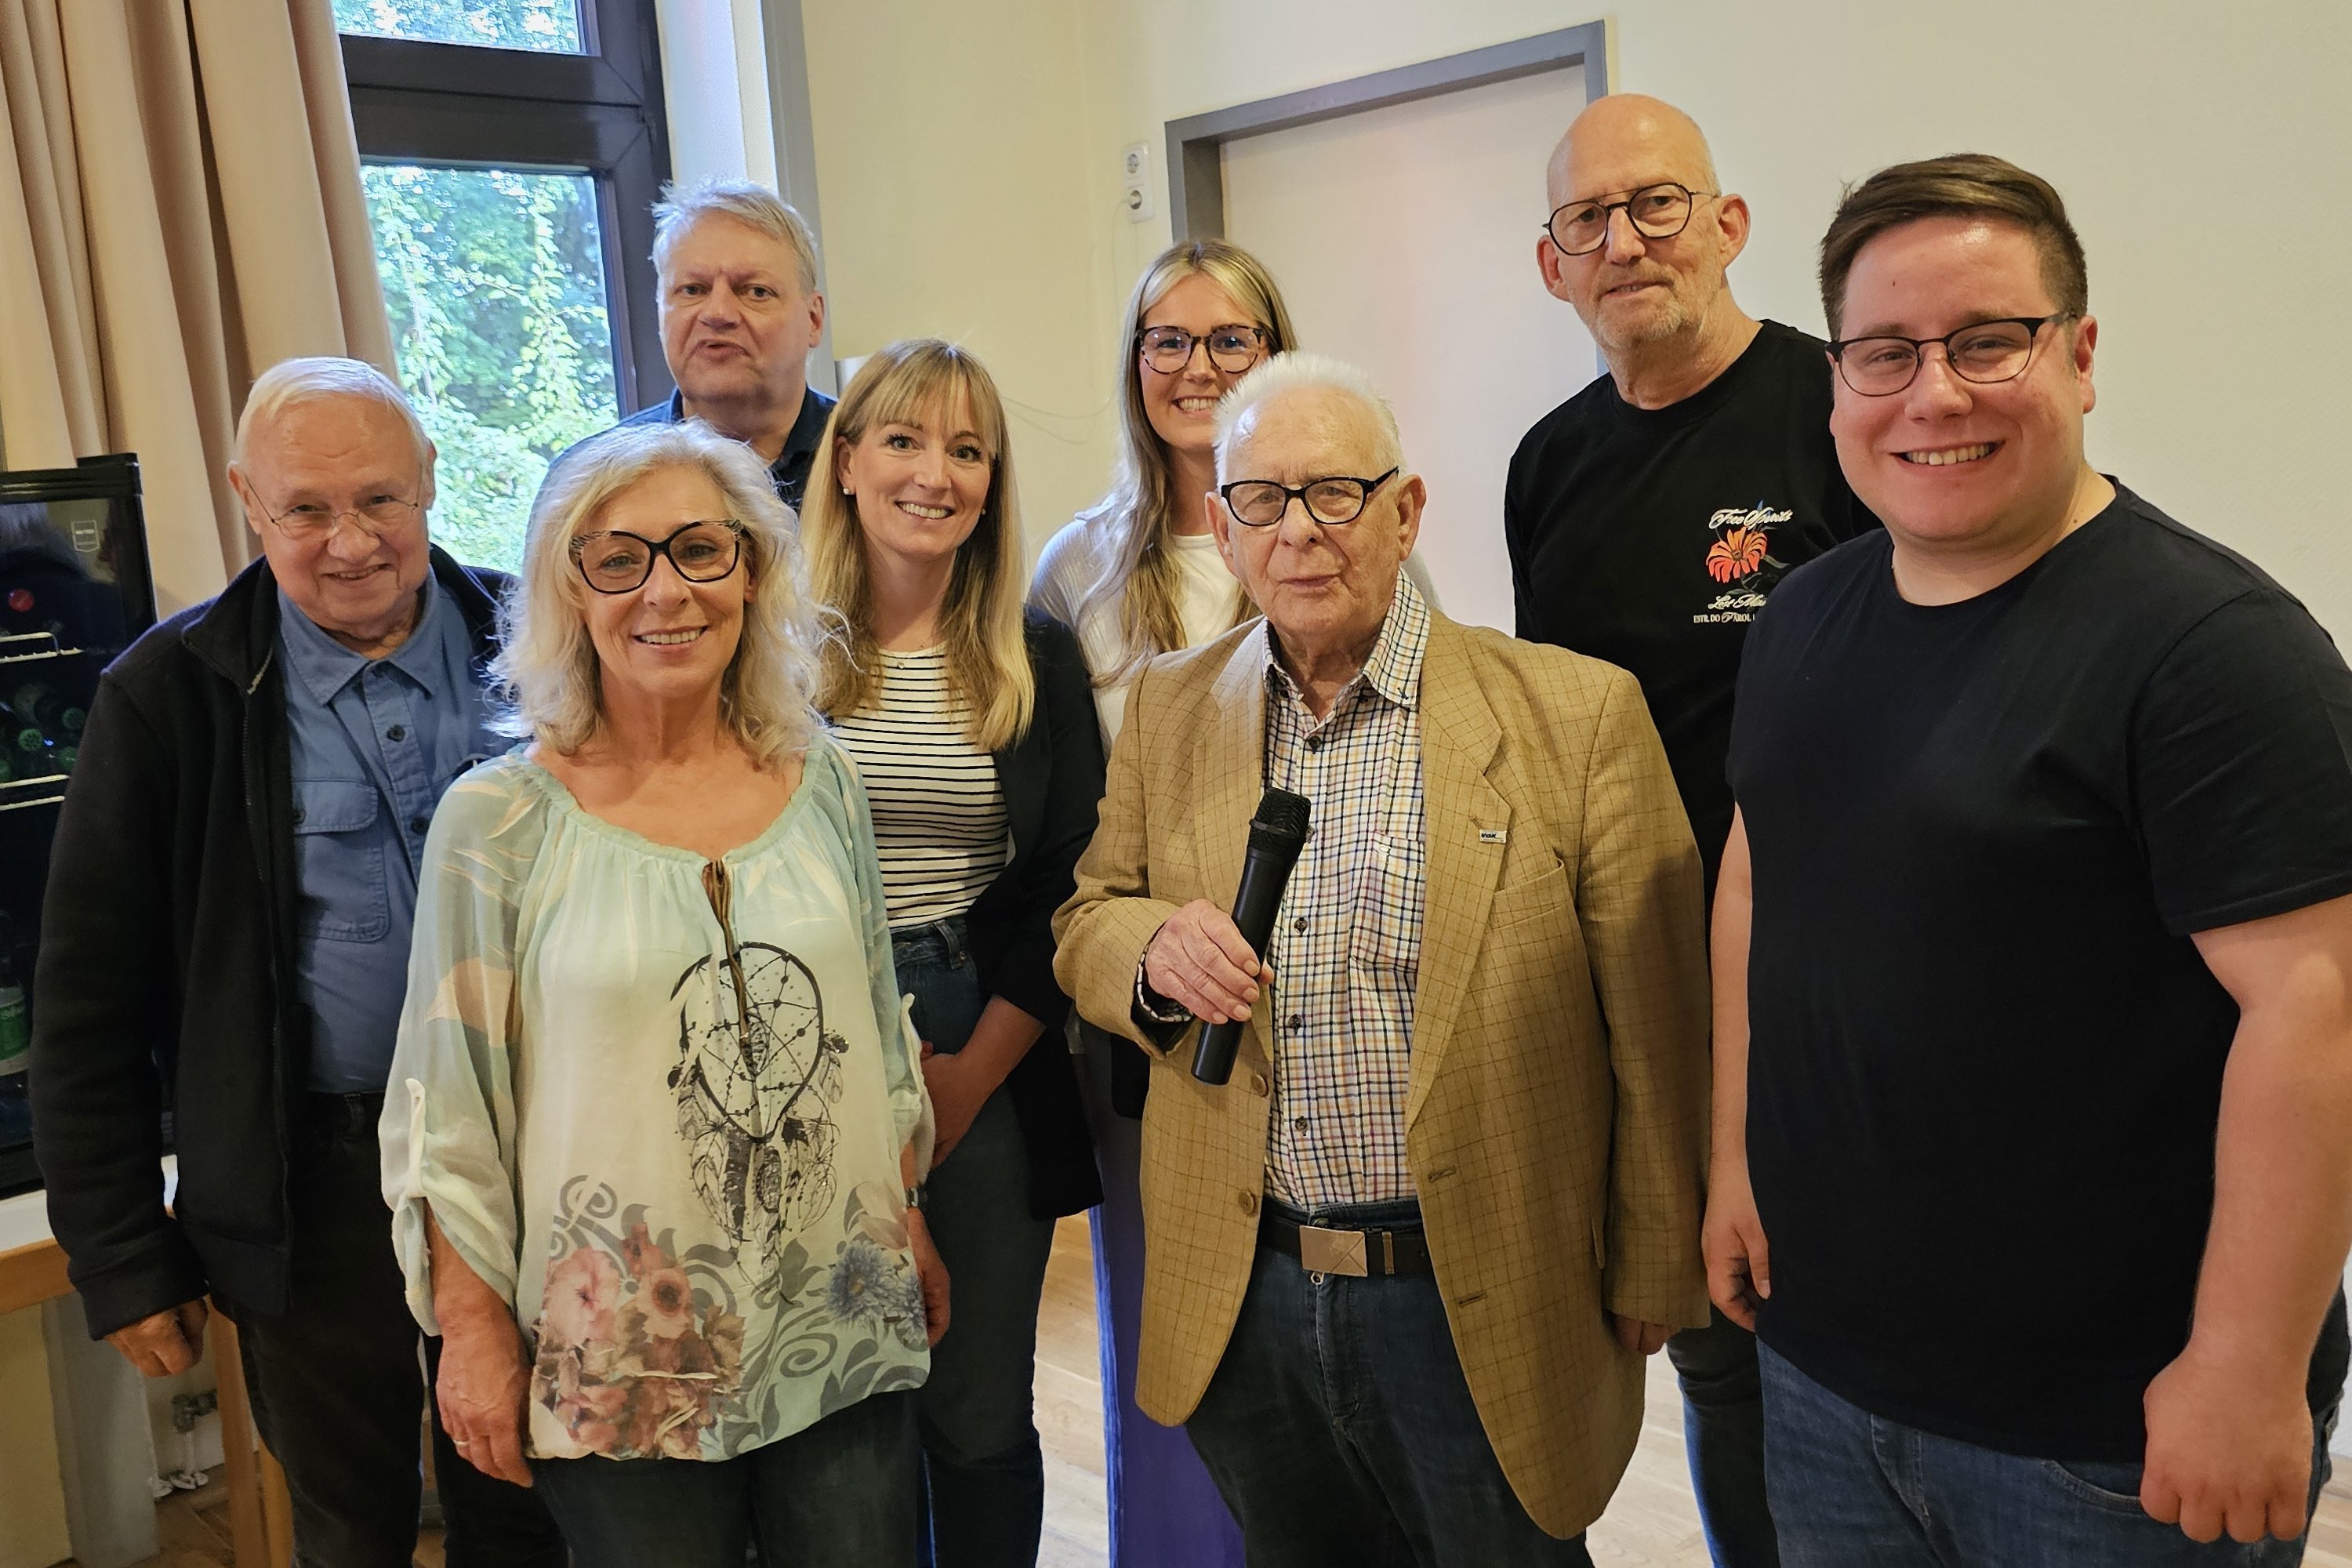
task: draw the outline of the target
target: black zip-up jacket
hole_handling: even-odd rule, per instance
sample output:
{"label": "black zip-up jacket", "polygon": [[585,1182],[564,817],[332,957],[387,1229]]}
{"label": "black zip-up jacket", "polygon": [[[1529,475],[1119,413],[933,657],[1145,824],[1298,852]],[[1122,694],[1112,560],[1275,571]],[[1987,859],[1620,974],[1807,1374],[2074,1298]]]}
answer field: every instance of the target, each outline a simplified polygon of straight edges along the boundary
{"label": "black zip-up jacket", "polygon": [[[55,835],[36,976],[31,1079],[36,1151],[47,1190],[48,1213],[95,1338],[210,1291],[266,1316],[286,1310],[289,1268],[289,1121],[308,1085],[311,1019],[294,985],[296,885],[291,770],[275,575],[257,559],[217,598],[178,614],[145,634],[102,674]],[[492,654],[502,575],[467,568],[435,548],[430,567],[466,624],[478,676]],[[163,1206],[159,1111],[173,1108],[179,1177],[173,1211]]]}

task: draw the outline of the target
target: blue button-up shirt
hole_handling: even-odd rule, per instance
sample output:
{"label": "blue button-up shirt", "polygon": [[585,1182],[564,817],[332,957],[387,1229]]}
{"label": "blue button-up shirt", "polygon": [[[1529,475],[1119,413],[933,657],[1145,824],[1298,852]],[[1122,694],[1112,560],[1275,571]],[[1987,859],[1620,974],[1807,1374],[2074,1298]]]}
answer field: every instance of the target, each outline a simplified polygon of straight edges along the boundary
{"label": "blue button-up shirt", "polygon": [[279,592],[278,652],[284,662],[291,755],[299,900],[296,957],[298,993],[315,1016],[309,1087],[327,1093],[383,1090],[404,998],[421,857],[429,820],[446,787],[473,762],[504,750],[508,742],[489,732],[464,619],[428,574],[419,625],[394,653],[373,660],[338,644]]}

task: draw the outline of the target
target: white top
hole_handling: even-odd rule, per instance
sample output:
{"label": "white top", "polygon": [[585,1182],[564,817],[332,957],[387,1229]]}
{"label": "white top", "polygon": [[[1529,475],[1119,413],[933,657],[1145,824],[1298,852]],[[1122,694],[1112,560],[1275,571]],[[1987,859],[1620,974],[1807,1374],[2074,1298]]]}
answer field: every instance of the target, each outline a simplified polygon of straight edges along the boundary
{"label": "white top", "polygon": [[[1116,603],[1079,621],[1077,602],[1104,569],[1110,520],[1081,516],[1056,532],[1043,548],[1033,580],[1030,603],[1073,629],[1089,670],[1097,679],[1094,692],[1107,752],[1118,735],[1133,678],[1105,685],[1099,677],[1118,664],[1122,645]],[[1209,533],[1170,535],[1168,544],[1180,570],[1179,619],[1185,647],[1195,647],[1223,634],[1234,626],[1241,591]],[[1403,566],[1429,608],[1439,608],[1433,585],[1416,550]]]}
{"label": "white top", "polygon": [[514,1306],[532,1355],[527,1454],[721,1460],[792,1435],[872,1394],[920,1385],[929,1366],[919,1293],[904,1224],[898,1152],[913,1141],[919,1170],[928,1156],[929,1107],[892,967],[863,786],[841,749],[821,734],[810,742],[800,787],[765,832],[717,861],[651,841],[587,813],[553,775],[518,751],[465,773],[442,800],[427,837],[408,984],[381,1130],[384,1193],[413,1315],[436,1333],[425,1209],[473,1270]]}
{"label": "white top", "polygon": [[[1104,568],[1100,551],[1108,532],[1108,522],[1079,519],[1066,526],[1049,541],[1040,557],[1031,591],[1032,603],[1073,629],[1089,670],[1097,676],[1118,664],[1122,644],[1115,603],[1079,622],[1076,603]],[[1171,535],[1167,542],[1179,569],[1179,617],[1186,647],[1217,637],[1233,626],[1242,590],[1218,552],[1212,534]],[[1116,684],[1096,683],[1094,693],[1107,751],[1121,728],[1132,677]]]}
{"label": "white top", "polygon": [[973,705],[951,689],[944,647],[908,653],[880,650],[881,681],[871,702],[835,724],[835,736],[857,762],[871,805],[888,924],[896,931],[964,915],[993,881],[1010,858],[1008,815],[993,757],[965,738]]}

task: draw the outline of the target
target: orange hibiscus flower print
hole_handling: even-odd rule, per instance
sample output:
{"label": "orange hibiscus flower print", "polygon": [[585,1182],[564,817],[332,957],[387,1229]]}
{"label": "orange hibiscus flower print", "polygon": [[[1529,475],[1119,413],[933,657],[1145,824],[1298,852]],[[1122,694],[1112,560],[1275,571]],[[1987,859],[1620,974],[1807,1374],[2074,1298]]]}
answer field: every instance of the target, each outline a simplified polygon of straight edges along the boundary
{"label": "orange hibiscus flower print", "polygon": [[1760,569],[1766,559],[1767,537],[1763,529],[1736,525],[1725,532],[1710,548],[1706,558],[1706,566],[1711,577],[1717,582],[1727,584],[1752,574]]}

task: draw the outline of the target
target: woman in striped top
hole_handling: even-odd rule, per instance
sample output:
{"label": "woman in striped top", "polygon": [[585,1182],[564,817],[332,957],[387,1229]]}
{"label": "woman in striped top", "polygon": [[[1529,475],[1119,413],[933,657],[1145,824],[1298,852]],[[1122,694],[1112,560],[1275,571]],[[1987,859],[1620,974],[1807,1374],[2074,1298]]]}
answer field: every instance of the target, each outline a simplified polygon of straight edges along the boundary
{"label": "woman in striped top", "polygon": [[937,1152],[925,1209],[954,1287],[954,1312],[919,1399],[933,1561],[943,1568],[1034,1564],[1045,1499],[1042,1456],[1032,1411],[1035,1323],[1055,1218],[1091,1207],[1101,1195],[1072,1060],[1062,1042],[1068,1004],[1053,978],[1050,917],[1073,890],[1075,865],[1095,827],[1105,763],[1087,668],[1073,636],[1055,620],[1024,612],[1024,560],[1001,400],[985,369],[967,352],[931,339],[884,348],[858,372],[833,416],[808,488],[801,527],[815,595],[841,614],[846,632],[824,655],[817,700],[862,772],[870,799],[898,974],[928,1048],[924,1068],[937,1118]]}

